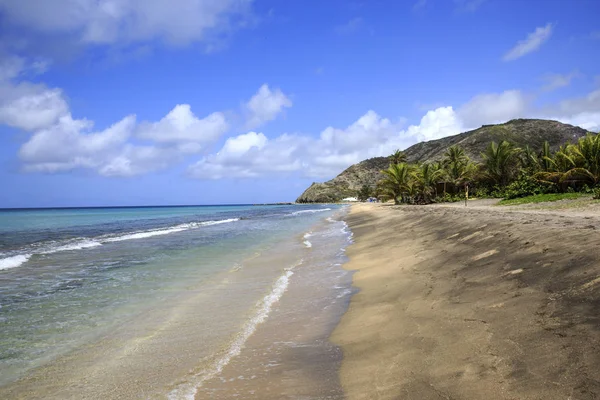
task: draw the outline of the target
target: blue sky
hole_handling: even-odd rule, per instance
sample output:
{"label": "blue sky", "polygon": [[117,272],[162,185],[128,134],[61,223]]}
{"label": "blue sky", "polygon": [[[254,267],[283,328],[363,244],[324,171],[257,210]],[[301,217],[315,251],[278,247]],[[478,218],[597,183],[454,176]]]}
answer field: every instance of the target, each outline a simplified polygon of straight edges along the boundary
{"label": "blue sky", "polygon": [[520,117],[555,119],[596,131],[600,128],[600,2],[593,0],[552,1],[466,0],[367,1],[135,0],[0,0],[0,207],[248,203],[294,200],[311,182],[327,180],[355,162],[417,143]]}

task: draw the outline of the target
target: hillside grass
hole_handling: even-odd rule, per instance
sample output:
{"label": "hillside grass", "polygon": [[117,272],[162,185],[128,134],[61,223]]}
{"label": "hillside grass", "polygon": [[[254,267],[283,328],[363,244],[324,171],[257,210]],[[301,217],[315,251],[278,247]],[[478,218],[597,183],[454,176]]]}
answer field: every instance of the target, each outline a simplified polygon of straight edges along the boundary
{"label": "hillside grass", "polygon": [[551,202],[563,200],[570,200],[577,199],[584,196],[589,196],[584,193],[553,193],[551,194],[543,194],[535,195],[507,200],[508,199],[502,200],[497,205],[511,206],[509,205],[518,205],[534,203],[538,203]]}

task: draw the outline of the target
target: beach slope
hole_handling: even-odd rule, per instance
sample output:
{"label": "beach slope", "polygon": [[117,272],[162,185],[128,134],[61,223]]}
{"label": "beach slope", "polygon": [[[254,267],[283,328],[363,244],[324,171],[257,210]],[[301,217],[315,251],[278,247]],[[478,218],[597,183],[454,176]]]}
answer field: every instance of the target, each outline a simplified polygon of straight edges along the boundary
{"label": "beach slope", "polygon": [[596,213],[574,215],[486,206],[477,207],[435,206],[391,207],[383,205],[356,204],[347,218],[356,242],[347,250],[350,260],[344,267],[356,271],[353,284],[361,290],[353,297],[348,311],[332,335],[332,341],[342,347],[344,355],[339,376],[348,399],[487,399],[600,399],[600,215]]}

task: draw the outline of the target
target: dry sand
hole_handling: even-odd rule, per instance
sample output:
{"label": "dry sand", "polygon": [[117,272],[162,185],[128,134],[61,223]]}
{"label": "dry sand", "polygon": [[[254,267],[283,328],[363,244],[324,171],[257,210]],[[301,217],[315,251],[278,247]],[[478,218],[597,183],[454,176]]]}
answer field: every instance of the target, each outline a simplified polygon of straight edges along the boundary
{"label": "dry sand", "polygon": [[353,297],[348,311],[332,335],[332,340],[342,347],[344,356],[340,372],[342,385],[349,399],[487,399],[600,399],[600,214],[595,210],[573,214],[536,209],[495,207],[475,202],[467,206],[416,206],[396,207],[368,204],[354,205],[347,219],[356,241],[348,250],[350,261],[345,267],[356,271],[354,283],[361,291]]}

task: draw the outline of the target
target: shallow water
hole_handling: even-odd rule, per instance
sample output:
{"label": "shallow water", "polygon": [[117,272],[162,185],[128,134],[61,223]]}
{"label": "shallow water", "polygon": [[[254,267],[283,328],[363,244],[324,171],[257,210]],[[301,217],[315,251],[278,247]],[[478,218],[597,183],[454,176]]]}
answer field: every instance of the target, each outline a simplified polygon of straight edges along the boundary
{"label": "shallow water", "polygon": [[[235,360],[247,362],[251,342],[261,339],[275,343],[287,334],[284,328],[303,318],[325,348],[328,328],[343,310],[348,297],[349,277],[340,267],[349,235],[342,222],[329,217],[345,212],[337,207],[309,206],[282,206],[272,207],[228,206],[125,209],[98,209],[0,212],[0,267],[0,317],[3,327],[0,338],[0,397],[53,398],[188,398],[207,396],[206,387],[215,388],[229,370],[239,368],[250,370]],[[249,361],[264,374],[271,375],[264,357],[256,355]],[[299,336],[288,342],[300,345],[304,339]],[[238,391],[236,384],[219,389]]]}

